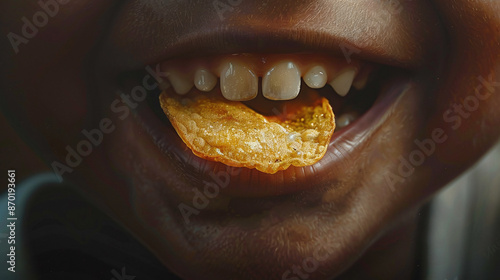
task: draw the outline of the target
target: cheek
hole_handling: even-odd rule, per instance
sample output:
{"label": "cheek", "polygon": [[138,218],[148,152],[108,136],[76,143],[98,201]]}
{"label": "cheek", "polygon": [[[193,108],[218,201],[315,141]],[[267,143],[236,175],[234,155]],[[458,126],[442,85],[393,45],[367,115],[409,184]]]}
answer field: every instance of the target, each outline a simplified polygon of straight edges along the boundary
{"label": "cheek", "polygon": [[449,1],[435,1],[446,26],[449,37],[448,69],[445,69],[440,79],[442,83],[436,99],[438,105],[434,118],[430,123],[429,129],[442,128],[448,137],[448,139],[438,152],[440,162],[457,166],[470,164],[486,151],[499,137],[500,114],[498,108],[500,104],[500,97],[498,93],[500,89],[500,27],[500,6],[494,1],[467,1],[457,0],[455,5],[450,5]]}
{"label": "cheek", "polygon": [[97,47],[100,36],[106,31],[107,20],[112,18],[111,9],[115,1],[55,1],[29,1],[17,1],[5,6],[0,15],[5,21],[5,34],[10,34],[5,67],[5,84],[12,95],[5,97],[14,118],[21,120],[25,129],[34,129],[33,134],[42,135],[54,151],[63,150],[68,141],[80,131],[89,115],[88,99],[94,90],[89,86],[89,78],[92,74],[89,67],[92,63],[93,48]]}

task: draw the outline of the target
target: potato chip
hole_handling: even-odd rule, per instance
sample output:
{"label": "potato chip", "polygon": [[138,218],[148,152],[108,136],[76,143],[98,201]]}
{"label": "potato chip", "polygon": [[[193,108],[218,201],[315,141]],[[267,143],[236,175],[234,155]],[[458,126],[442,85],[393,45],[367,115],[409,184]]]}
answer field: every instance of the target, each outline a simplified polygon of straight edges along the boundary
{"label": "potato chip", "polygon": [[175,129],[184,142],[198,157],[223,163],[230,166],[252,168],[271,174],[287,169],[290,165],[297,166],[307,166],[316,163],[324,156],[335,127],[334,113],[327,99],[322,97],[316,99],[315,104],[299,106],[294,112],[287,112],[286,117],[265,116],[256,112],[241,102],[228,101],[219,94],[213,92],[209,93],[192,93],[182,96],[163,92],[160,96],[160,104]]}

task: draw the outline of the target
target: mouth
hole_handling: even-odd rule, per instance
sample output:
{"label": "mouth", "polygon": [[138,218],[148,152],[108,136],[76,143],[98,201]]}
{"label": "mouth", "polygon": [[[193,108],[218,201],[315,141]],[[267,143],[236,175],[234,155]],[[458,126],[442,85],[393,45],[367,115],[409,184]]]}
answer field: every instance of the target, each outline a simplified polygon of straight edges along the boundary
{"label": "mouth", "polygon": [[[138,43],[125,41],[132,35],[116,39],[111,45],[119,45],[121,52],[106,55],[104,75],[112,84],[105,82],[101,104],[106,109],[117,98],[130,109],[114,108],[121,112],[131,111],[133,117],[117,118],[117,132],[110,141],[118,145],[108,148],[112,163],[130,182],[134,195],[132,204],[147,227],[155,229],[159,243],[168,242],[169,249],[155,252],[174,272],[194,278],[201,276],[189,270],[196,267],[212,276],[229,275],[245,278],[254,273],[255,267],[263,267],[261,275],[278,277],[292,265],[313,254],[316,248],[324,248],[329,252],[320,270],[329,275],[337,275],[366,248],[383,226],[373,216],[390,217],[381,205],[374,205],[373,197],[381,197],[391,191],[385,182],[386,169],[397,169],[398,157],[408,151],[421,129],[426,116],[422,109],[435,90],[434,80],[443,62],[441,35],[424,32],[427,28],[413,26],[413,21],[404,19],[393,32],[386,32],[392,28],[386,25],[368,39],[353,35],[353,30],[322,32],[297,25],[268,30],[264,25],[272,19],[261,19],[250,26],[244,22],[226,22],[215,27],[201,24],[182,37],[172,36],[175,40],[152,45],[149,52],[136,50]],[[178,125],[182,123],[188,133],[192,130],[186,126],[194,115],[191,100],[213,97],[225,104],[238,104],[259,116],[286,121],[296,111],[324,98],[335,113],[335,130],[326,142],[323,156],[316,162],[300,166],[291,164],[285,168],[258,168],[256,164],[238,165],[235,159],[214,160],[215,156],[204,157]],[[160,101],[167,97],[185,103],[186,117],[175,121]],[[144,102],[125,102],[122,95],[134,96],[134,89],[149,80]],[[259,246],[244,246],[243,252],[232,252],[237,238],[246,238]],[[217,134],[208,129],[202,138],[205,144],[221,141],[223,133],[208,140],[209,134]],[[330,229],[342,236],[342,244],[322,233]],[[302,245],[293,248],[286,242],[291,236]],[[192,261],[192,254],[207,256],[206,260]],[[271,251],[261,259],[250,257],[263,255],[259,248]],[[319,230],[309,234],[302,224]],[[367,209],[374,209],[370,215],[361,214]],[[248,144],[249,149],[257,149],[257,144]],[[233,244],[226,248],[219,248],[220,244]],[[179,31],[165,25],[174,34]]]}
{"label": "mouth", "polygon": [[[286,195],[327,185],[331,182],[333,170],[343,170],[346,158],[353,160],[353,156],[388,117],[387,113],[398,97],[412,87],[411,78],[412,70],[349,58],[349,63],[346,58],[314,53],[289,54],[239,54],[204,57],[172,59],[149,67],[159,69],[155,75],[158,88],[147,95],[147,106],[139,106],[136,110],[136,117],[155,140],[155,144],[167,157],[176,159],[176,165],[182,174],[190,174],[189,186],[202,186],[213,180],[216,173],[227,179],[220,185],[220,194],[235,197],[262,197]],[[331,133],[323,138],[323,143],[312,145],[306,142],[307,136],[314,141],[324,131],[305,128],[301,132],[276,130],[251,127],[255,122],[244,122],[253,118],[266,117],[264,122],[275,125],[278,121],[287,122],[291,118],[298,118],[296,112],[324,99],[334,108],[335,118]],[[206,103],[209,98],[216,100],[225,109],[235,103],[235,115],[242,114],[240,122],[232,116],[210,115],[221,108],[209,105],[205,111],[197,112],[193,100],[201,99]],[[185,111],[173,125],[160,101],[169,99],[179,104],[185,104]],[[121,84],[136,84],[147,74],[142,71],[133,78],[127,73]],[[258,130],[255,139],[246,132],[240,138],[230,136],[241,134],[246,131]],[[286,139],[284,148],[282,144],[268,145],[281,138]],[[294,160],[300,164],[286,164],[288,155]],[[206,159],[210,150],[216,156]],[[317,119],[308,121],[313,124],[321,122]],[[205,121],[199,115],[209,115]],[[267,138],[262,139],[262,135],[267,133]]]}

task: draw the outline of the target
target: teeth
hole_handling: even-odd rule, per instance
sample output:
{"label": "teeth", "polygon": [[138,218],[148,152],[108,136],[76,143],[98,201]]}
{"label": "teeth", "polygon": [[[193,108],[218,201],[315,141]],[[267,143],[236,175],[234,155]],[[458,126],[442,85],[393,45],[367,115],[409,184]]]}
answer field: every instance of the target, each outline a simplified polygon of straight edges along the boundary
{"label": "teeth", "polygon": [[326,70],[321,66],[316,66],[312,68],[305,74],[304,79],[305,83],[311,88],[315,89],[324,87],[327,81],[327,79]]}
{"label": "teeth", "polygon": [[192,60],[167,62],[162,65],[162,71],[168,73],[168,79],[159,85],[162,90],[170,88],[180,95],[187,94],[194,86],[200,92],[212,92],[216,86],[220,86],[221,93],[227,99],[233,101],[246,101],[255,98],[260,90],[265,98],[272,100],[290,100],[296,98],[301,90],[301,83],[304,82],[310,89],[321,89],[328,83],[339,96],[346,96],[352,87],[359,90],[365,88],[370,79],[374,66],[369,64],[365,65],[358,62],[348,65],[341,60],[329,57],[313,57],[308,63],[305,56],[303,61],[294,56],[280,55],[273,57],[246,54],[241,56],[233,55],[225,57],[217,57],[207,60],[196,58]]}
{"label": "teeth", "polygon": [[241,101],[248,100],[252,99],[256,97],[258,92],[258,77],[249,69],[243,65],[237,62],[228,62],[223,68],[220,75],[220,83],[221,91],[224,97],[229,100],[236,101]]}
{"label": "teeth", "polygon": [[352,68],[344,72],[331,81],[330,84],[335,91],[341,96],[346,96],[350,89],[356,74],[356,69]]}
{"label": "teeth", "polygon": [[288,100],[293,99],[297,97],[300,91],[301,81],[301,74],[299,70],[296,65],[292,62],[281,62],[276,65],[264,75],[262,82],[262,89],[264,97],[273,100]]}
{"label": "teeth", "polygon": [[197,89],[201,91],[208,92],[212,90],[213,90],[216,85],[217,81],[217,77],[209,71],[205,69],[198,69],[195,73],[194,79],[194,83]]}
{"label": "teeth", "polygon": [[193,86],[193,84],[189,78],[189,77],[177,71],[173,70],[169,72],[169,80],[174,89],[174,91],[178,94],[182,95],[186,94],[190,91]]}
{"label": "teeth", "polygon": [[206,92],[210,91],[214,88],[217,83],[217,77],[209,71],[205,69],[198,69],[194,75],[194,84],[196,88],[202,91],[206,91]]}
{"label": "teeth", "polygon": [[337,128],[342,128],[347,126],[357,119],[358,115],[356,112],[348,112],[350,113],[345,113],[340,116],[336,121],[336,124]]}

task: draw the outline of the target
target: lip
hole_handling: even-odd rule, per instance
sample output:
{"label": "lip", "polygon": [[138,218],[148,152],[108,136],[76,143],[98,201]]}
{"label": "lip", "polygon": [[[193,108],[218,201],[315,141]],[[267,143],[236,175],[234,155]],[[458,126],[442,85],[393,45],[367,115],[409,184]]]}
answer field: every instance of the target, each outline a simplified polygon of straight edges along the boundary
{"label": "lip", "polygon": [[[234,13],[233,17],[222,20],[206,13],[194,18],[187,14],[176,12],[183,9],[185,3],[180,3],[178,9],[161,9],[153,4],[140,6],[134,1],[127,2],[123,10],[132,10],[136,13],[146,12],[151,16],[141,19],[137,24],[150,28],[147,33],[134,33],[134,29],[126,28],[129,34],[123,34],[123,26],[128,26],[133,13],[126,13],[118,18],[110,32],[111,36],[107,45],[113,47],[112,51],[104,49],[106,56],[102,57],[104,68],[112,72],[133,70],[173,58],[203,54],[210,55],[219,55],[231,53],[298,53],[308,50],[327,53],[350,59],[346,56],[402,68],[414,68],[422,67],[438,58],[441,52],[435,49],[442,44],[442,35],[424,31],[434,29],[436,20],[417,4],[407,3],[405,9],[412,10],[404,17],[386,14],[391,11],[389,7],[373,7],[373,5],[386,5],[382,1],[375,3],[368,0],[355,2],[335,1],[328,4],[328,9],[322,9],[321,4],[310,1],[302,1],[313,9],[318,9],[315,19],[287,21],[279,21],[270,9],[255,14],[252,8],[247,14]],[[197,10],[211,11],[213,3],[201,2],[196,5]],[[302,18],[299,10],[280,11],[292,18]],[[415,23],[414,18],[432,18],[428,21]],[[335,9],[335,17],[330,16]],[[162,36],[162,34],[173,34],[170,36]],[[136,43],[144,40],[146,43]]]}
{"label": "lip", "polygon": [[414,83],[407,78],[399,77],[387,82],[381,93],[371,108],[352,124],[334,133],[329,143],[327,152],[321,160],[313,165],[304,167],[297,167],[291,166],[287,169],[273,174],[268,174],[252,169],[227,166],[221,163],[209,161],[196,156],[187,148],[171,125],[166,123],[153,113],[149,106],[138,106],[136,118],[144,130],[149,134],[158,148],[167,158],[174,159],[180,171],[186,174],[191,174],[185,183],[188,190],[193,186],[203,186],[211,182],[217,184],[220,188],[220,194],[232,197],[260,197],[285,195],[314,188],[320,188],[327,185],[348,168],[353,168],[354,157],[363,146],[384,123],[390,114],[390,109],[401,95],[415,87]]}

